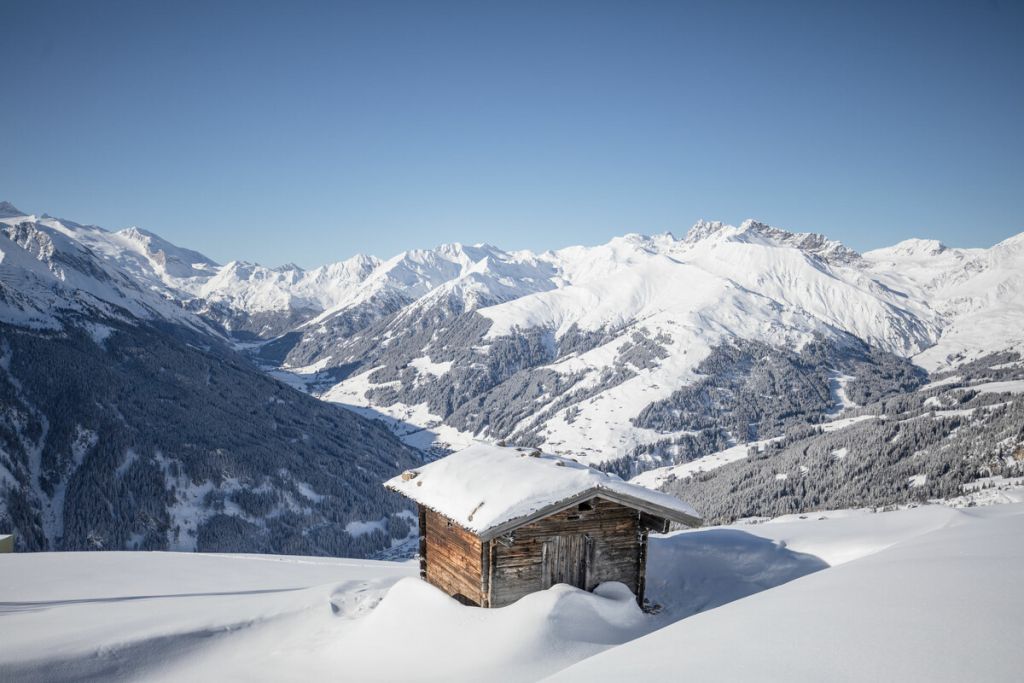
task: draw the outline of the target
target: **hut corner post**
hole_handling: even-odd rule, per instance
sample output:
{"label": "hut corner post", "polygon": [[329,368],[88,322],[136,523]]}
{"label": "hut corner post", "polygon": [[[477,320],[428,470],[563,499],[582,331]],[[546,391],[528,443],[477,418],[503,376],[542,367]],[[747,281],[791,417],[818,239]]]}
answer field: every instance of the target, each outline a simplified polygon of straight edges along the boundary
{"label": "hut corner post", "polygon": [[426,508],[421,504],[418,505],[419,545],[419,575],[422,580],[426,580],[427,576],[427,560],[426,555],[427,551],[426,534]]}
{"label": "hut corner post", "polygon": [[637,592],[636,598],[639,606],[643,608],[644,604],[646,575],[646,566],[648,546],[648,540],[649,532],[647,528],[641,527],[638,534],[639,538],[638,559]]}
{"label": "hut corner post", "polygon": [[490,607],[490,586],[492,578],[492,560],[493,556],[492,541],[483,541],[481,544],[481,579],[480,606],[485,607]]}

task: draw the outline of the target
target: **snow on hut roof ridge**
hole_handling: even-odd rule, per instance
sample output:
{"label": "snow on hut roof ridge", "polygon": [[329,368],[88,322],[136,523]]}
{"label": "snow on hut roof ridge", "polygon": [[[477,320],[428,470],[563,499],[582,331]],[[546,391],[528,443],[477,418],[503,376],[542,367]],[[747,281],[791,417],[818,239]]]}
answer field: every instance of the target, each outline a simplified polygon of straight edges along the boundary
{"label": "snow on hut roof ridge", "polygon": [[673,521],[693,526],[700,523],[699,515],[686,503],[670,495],[628,483],[617,476],[588,467],[569,458],[543,453],[536,449],[499,446],[480,442],[429,464],[410,470],[385,482],[385,486],[447,517],[468,530],[481,535],[500,530],[511,522],[529,520],[533,515],[588,494],[603,496]]}

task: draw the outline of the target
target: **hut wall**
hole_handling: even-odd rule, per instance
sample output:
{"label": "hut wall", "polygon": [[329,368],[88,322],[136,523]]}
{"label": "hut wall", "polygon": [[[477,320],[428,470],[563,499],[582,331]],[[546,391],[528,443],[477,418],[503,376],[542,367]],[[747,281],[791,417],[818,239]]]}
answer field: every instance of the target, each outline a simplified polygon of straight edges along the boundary
{"label": "hut wall", "polygon": [[490,541],[487,605],[494,607],[507,605],[532,592],[550,587],[553,573],[557,579],[559,572],[550,569],[552,552],[561,554],[569,547],[574,557],[580,536],[585,537],[586,567],[580,574],[580,587],[590,591],[604,581],[618,581],[624,583],[642,600],[643,579],[643,545],[647,535],[640,529],[640,512],[613,502],[594,497],[584,503],[515,529],[510,544],[506,536]]}
{"label": "hut wall", "polygon": [[482,584],[482,572],[485,544],[475,535],[439,514],[420,506],[421,529],[421,576],[430,583],[467,604],[484,605],[484,588]]}

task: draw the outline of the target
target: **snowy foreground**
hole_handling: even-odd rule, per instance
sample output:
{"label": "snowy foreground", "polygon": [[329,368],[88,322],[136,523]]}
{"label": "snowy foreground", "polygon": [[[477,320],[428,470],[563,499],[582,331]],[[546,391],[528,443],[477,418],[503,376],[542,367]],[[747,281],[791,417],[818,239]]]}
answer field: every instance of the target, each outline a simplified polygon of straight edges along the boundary
{"label": "snowy foreground", "polygon": [[648,594],[663,607],[657,614],[643,614],[620,584],[605,584],[593,595],[563,586],[529,596],[509,607],[491,610],[464,607],[415,578],[416,564],[316,558],[128,552],[0,555],[0,680],[144,679],[149,680],[537,680],[551,675],[556,680],[1019,680],[1024,663],[1019,637],[1024,610],[1024,503],[965,509],[934,506],[883,513],[849,511],[785,518],[763,524],[704,529],[652,539]]}

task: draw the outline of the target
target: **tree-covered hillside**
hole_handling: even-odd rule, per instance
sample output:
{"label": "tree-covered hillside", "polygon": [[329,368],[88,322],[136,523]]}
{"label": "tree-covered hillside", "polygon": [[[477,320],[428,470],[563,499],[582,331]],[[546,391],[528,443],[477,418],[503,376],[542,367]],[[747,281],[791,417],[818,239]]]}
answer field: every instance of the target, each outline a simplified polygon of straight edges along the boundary
{"label": "tree-covered hillside", "polygon": [[[391,546],[392,538],[404,538],[410,530],[402,502],[379,483],[418,459],[380,424],[300,393],[264,375],[241,356],[204,338],[176,327],[91,320],[52,333],[0,325],[0,529],[14,529],[21,550],[162,549],[366,556]],[[349,528],[349,522],[371,522]]]}

